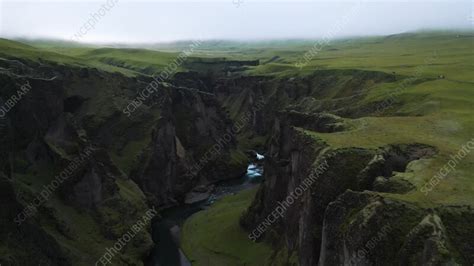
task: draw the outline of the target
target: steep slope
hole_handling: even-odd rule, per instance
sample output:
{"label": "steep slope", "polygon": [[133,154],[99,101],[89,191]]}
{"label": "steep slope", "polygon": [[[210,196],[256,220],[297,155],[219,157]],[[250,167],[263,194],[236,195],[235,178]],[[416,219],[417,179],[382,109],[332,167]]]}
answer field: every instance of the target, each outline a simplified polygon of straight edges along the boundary
{"label": "steep slope", "polygon": [[[88,67],[79,67],[75,64],[58,64],[48,60],[38,62],[18,53],[19,58],[9,55],[9,59],[2,58],[0,71],[2,115],[1,124],[2,158],[0,164],[3,193],[1,220],[2,228],[1,263],[9,265],[30,265],[39,262],[54,265],[92,265],[148,212],[151,207],[160,208],[184,202],[183,195],[198,185],[208,185],[216,181],[237,176],[245,171],[247,157],[237,149],[234,136],[230,134],[216,152],[214,148],[216,137],[229,131],[232,124],[212,95],[159,83],[157,92],[137,106],[137,97],[153,80],[145,76],[130,77]],[[113,258],[114,265],[141,264],[147,256],[152,244],[149,233],[149,223],[144,226]],[[123,111],[134,101],[136,108],[132,114]],[[201,159],[211,151],[216,154],[203,164]],[[185,157],[186,166],[175,162]],[[19,246],[31,247],[31,251],[24,249]]]}
{"label": "steep slope", "polygon": [[[94,91],[94,86],[107,86],[105,79],[101,85],[98,79],[104,79],[104,73],[69,67],[61,67],[44,64],[37,70],[35,63],[28,61],[22,62],[5,60],[6,67],[1,71],[2,95],[2,107],[10,106],[10,110],[4,114],[4,123],[2,141],[8,145],[2,145],[2,182],[6,184],[8,199],[2,203],[18,207],[9,209],[10,213],[2,216],[2,227],[11,228],[2,245],[2,263],[17,265],[30,265],[36,262],[55,265],[65,265],[69,264],[88,265],[92,264],[101,257],[107,247],[111,247],[147,210],[143,193],[112,161],[107,151],[108,147],[89,134],[94,131],[100,131],[100,125],[88,123],[79,112],[87,113],[85,105],[92,106],[92,101],[87,101],[89,92]],[[136,263],[142,260],[151,244],[151,240],[146,230],[138,233],[129,245],[123,249],[125,255],[117,255],[116,260],[121,263]],[[29,84],[29,89],[12,107],[8,103],[24,84]],[[83,88],[79,94],[72,92],[78,87],[77,80],[82,79],[85,75],[90,75],[89,84],[82,84]],[[32,255],[18,245],[32,246],[37,256]],[[77,99],[76,104],[70,99]],[[19,233],[11,234],[12,230]]]}
{"label": "steep slope", "polygon": [[[293,127],[291,120],[281,121],[277,119],[265,167],[265,181],[248,211],[242,216],[241,223],[249,232],[249,238],[258,239],[263,236],[275,246],[278,252],[289,252],[289,258],[294,253],[298,256],[300,265],[332,265],[355,264],[396,265],[400,263],[447,263],[455,261],[462,264],[472,261],[472,245],[464,242],[466,231],[457,231],[456,228],[473,228],[464,220],[474,214],[469,206],[461,207],[425,207],[383,194],[361,192],[369,190],[402,195],[415,189],[410,179],[404,177],[403,172],[413,172],[419,160],[423,161],[435,155],[437,151],[433,147],[421,144],[393,145],[377,149],[355,148],[339,148],[332,146],[304,130]],[[269,222],[269,217],[274,215],[275,211],[280,214],[274,223]],[[440,218],[446,213],[450,213],[450,218]],[[444,226],[444,222],[452,222],[449,228]],[[406,245],[416,246],[416,250],[406,247]]]}
{"label": "steep slope", "polygon": [[[298,257],[299,265],[445,265],[454,264],[469,265],[473,263],[473,241],[468,239],[474,230],[468,219],[473,216],[472,155],[473,136],[472,117],[473,85],[465,70],[472,68],[472,46],[472,35],[457,36],[448,34],[437,36],[428,35],[421,38],[389,38],[361,43],[365,45],[336,44],[333,51],[324,51],[307,64],[303,72],[309,78],[314,64],[348,68],[355,64],[364,69],[384,70],[393,77],[386,82],[372,84],[358,80],[355,84],[348,83],[347,90],[337,82],[327,84],[327,80],[337,80],[336,69],[328,78],[315,74],[318,80],[328,85],[319,87],[319,95],[290,106],[291,112],[284,112],[276,116],[267,150],[265,180],[251,206],[242,216],[241,223],[249,232],[249,238],[272,243],[276,257]],[[337,122],[338,126],[316,127],[319,115],[310,113],[320,111],[335,113],[345,118]],[[348,55],[344,60],[334,60],[343,54],[339,47]],[[276,213],[278,217],[268,218]]]}
{"label": "steep slope", "polygon": [[155,205],[169,207],[183,201],[186,193],[190,191],[194,186],[211,184],[219,180],[237,178],[245,173],[247,159],[243,152],[237,149],[237,143],[232,129],[233,125],[213,95],[197,91],[190,91],[172,87],[167,90],[168,94],[162,99],[163,105],[160,118],[157,123],[156,128],[151,135],[151,141],[139,158],[139,163],[132,174],[132,178],[139,184],[143,191],[148,194]]}

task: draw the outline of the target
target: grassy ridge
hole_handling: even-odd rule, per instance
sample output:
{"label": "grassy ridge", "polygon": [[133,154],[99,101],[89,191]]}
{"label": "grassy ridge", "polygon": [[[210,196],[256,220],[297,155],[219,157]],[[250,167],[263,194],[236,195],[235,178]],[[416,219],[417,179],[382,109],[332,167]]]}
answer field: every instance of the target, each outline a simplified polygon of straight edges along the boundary
{"label": "grassy ridge", "polygon": [[177,57],[178,53],[174,53],[160,52],[142,49],[122,49],[66,46],[68,47],[51,47],[43,45],[40,48],[22,43],[4,39],[0,39],[0,56],[9,59],[21,59],[30,60],[35,62],[48,61],[63,65],[70,65],[78,67],[82,67],[97,68],[109,72],[118,72],[128,76],[135,76],[141,74],[152,74],[162,70]]}

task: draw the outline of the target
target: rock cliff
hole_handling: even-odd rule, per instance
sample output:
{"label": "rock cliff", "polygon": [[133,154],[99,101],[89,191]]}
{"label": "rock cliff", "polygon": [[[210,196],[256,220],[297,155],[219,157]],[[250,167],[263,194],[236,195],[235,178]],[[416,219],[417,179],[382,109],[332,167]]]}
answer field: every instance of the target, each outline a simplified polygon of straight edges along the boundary
{"label": "rock cliff", "polygon": [[[286,264],[311,265],[451,265],[455,263],[466,265],[472,262],[473,245],[465,243],[466,231],[473,229],[466,221],[474,212],[468,207],[445,206],[437,208],[422,207],[390,195],[403,194],[415,188],[411,183],[398,177],[395,173],[405,171],[410,162],[435,155],[437,151],[431,146],[417,143],[389,145],[376,149],[354,148],[333,148],[321,139],[312,135],[311,131],[328,132],[344,129],[344,122],[335,128],[331,120],[306,119],[306,115],[282,113],[275,121],[265,163],[264,181],[250,207],[242,216],[240,223],[249,233],[249,238],[271,243],[274,248],[273,259]],[[444,224],[449,220],[451,225]]]}

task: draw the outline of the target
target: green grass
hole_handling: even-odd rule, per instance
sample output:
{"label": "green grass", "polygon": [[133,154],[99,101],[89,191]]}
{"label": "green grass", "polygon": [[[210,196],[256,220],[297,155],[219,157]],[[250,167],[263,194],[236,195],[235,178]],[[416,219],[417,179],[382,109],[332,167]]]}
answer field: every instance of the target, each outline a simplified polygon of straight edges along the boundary
{"label": "green grass", "polygon": [[[338,82],[327,87],[318,98],[307,97],[306,101],[297,103],[310,111],[317,101],[326,101],[329,107],[334,98],[349,95],[354,92],[345,80],[356,75],[355,70],[377,71],[396,75],[398,81],[363,84],[363,95],[351,104],[356,108],[382,101],[392,94],[396,102],[379,114],[369,117],[345,120],[352,130],[334,133],[320,133],[304,130],[304,133],[325,141],[334,148],[353,147],[375,148],[394,143],[425,143],[436,147],[439,153],[431,159],[423,159],[409,164],[408,171],[396,175],[409,181],[419,188],[435,174],[463,144],[474,137],[474,53],[473,48],[474,32],[442,32],[438,31],[332,41],[300,69],[294,64],[302,61],[304,54],[314,45],[313,41],[242,43],[220,42],[203,43],[193,56],[245,60],[260,59],[261,65],[249,68],[244,74],[251,75],[265,75],[278,81],[282,78],[314,75],[317,70],[327,70],[330,76],[339,76]],[[255,191],[251,190],[227,197],[218,202],[208,210],[196,214],[187,221],[183,228],[183,249],[195,265],[264,265],[271,249],[263,244],[256,244],[247,239],[247,233],[238,226],[239,217],[253,199]],[[37,61],[46,60],[60,64],[84,67],[95,67],[104,71],[118,72],[131,76],[159,71],[177,56],[180,49],[169,49],[165,52],[143,49],[121,49],[49,45],[42,43],[25,44],[0,38],[0,57]],[[441,204],[463,204],[474,205],[474,150],[426,196],[417,189],[407,194],[385,194],[389,197],[398,198],[426,206],[435,206]],[[96,93],[89,104],[97,119],[107,119],[117,108],[106,101],[109,90],[105,89],[100,93]],[[123,154],[116,153],[112,155],[123,170],[129,170],[137,153],[144,144],[141,139],[137,139],[123,147]],[[245,100],[244,93],[224,103],[234,119],[238,117]],[[264,139],[248,139],[248,134],[239,134],[239,140],[241,147],[250,147],[255,143],[263,143]],[[414,77],[421,81],[410,84],[403,90],[396,90],[406,77]],[[139,201],[126,189],[122,189],[122,196],[129,201]],[[80,81],[74,89],[83,90],[88,81]],[[241,154],[234,152],[232,159],[239,162]],[[124,99],[116,98],[121,107],[128,102]],[[82,226],[87,227],[88,221],[82,221]],[[324,74],[315,79],[325,79]],[[442,74],[445,79],[437,79]],[[31,187],[36,187],[36,179]],[[185,70],[185,63],[180,70]],[[119,183],[120,188],[126,184]],[[277,56],[277,60],[270,60]]]}
{"label": "green grass", "polygon": [[0,57],[11,59],[25,59],[37,62],[48,61],[63,65],[69,65],[79,67],[97,68],[109,72],[118,72],[128,76],[135,76],[140,73],[149,75],[161,71],[178,56],[179,53],[161,52],[143,49],[121,49],[107,48],[85,47],[67,46],[59,47],[42,44],[37,47],[18,42],[0,38]]}
{"label": "green grass", "polygon": [[[441,167],[448,162],[451,154],[456,154],[460,147],[474,136],[469,137],[469,133],[472,132],[472,126],[463,127],[461,122],[449,116],[435,115],[414,117],[409,116],[399,117],[379,117],[363,118],[352,121],[355,129],[336,133],[320,133],[305,131],[305,133],[325,141],[334,148],[354,147],[377,148],[388,144],[411,143],[422,143],[435,146],[440,152],[431,159],[422,160],[413,164],[407,173],[402,173],[409,181],[419,188],[432,178]],[[447,204],[474,204],[474,176],[473,167],[474,151],[466,156],[457,167],[455,171],[451,173],[430,193],[426,196],[417,189],[404,196],[393,195],[399,197],[426,205]],[[472,125],[472,116],[466,117],[464,123]]]}
{"label": "green grass", "polygon": [[85,50],[81,53],[77,53],[77,56],[93,60],[110,65],[119,67],[151,75],[157,72],[163,71],[164,69],[178,57],[179,53],[161,52],[143,49],[125,49],[103,48],[97,49],[89,49]]}
{"label": "green grass", "polygon": [[18,42],[0,38],[0,57],[11,59],[23,59],[30,60],[35,62],[48,61],[56,63],[62,65],[66,64],[85,67],[88,66],[87,62],[84,60],[66,55],[61,54],[42,49],[37,48],[29,45]]}
{"label": "green grass", "polygon": [[240,192],[235,195],[228,196],[220,200],[207,210],[197,213],[188,219],[183,226],[182,235],[182,247],[189,260],[196,266],[203,265],[265,265],[268,261],[271,251],[270,247],[263,243],[254,243],[248,237],[248,233],[243,230],[238,224],[239,218],[243,211],[249,206],[255,195],[257,189],[253,189]]}
{"label": "green grass", "polygon": [[[378,37],[342,40],[331,41],[328,45],[322,46],[322,50],[306,62],[303,57],[306,52],[311,49],[316,40],[310,45],[300,45],[293,47],[292,53],[281,53],[283,60],[288,64],[277,63],[263,64],[253,69],[249,73],[283,73],[290,72],[296,75],[312,73],[316,69],[357,69],[382,71],[390,73],[394,71],[398,74],[411,76],[417,66],[423,66],[423,75],[432,76],[444,75],[448,79],[474,81],[474,77],[471,73],[474,69],[474,54],[471,49],[474,38],[474,32],[435,32],[399,35],[390,37]],[[301,70],[293,65],[298,62],[306,64]],[[280,55],[279,51],[270,50],[273,54]],[[266,55],[261,58],[267,58],[271,55]],[[429,62],[430,57],[433,61]]]}

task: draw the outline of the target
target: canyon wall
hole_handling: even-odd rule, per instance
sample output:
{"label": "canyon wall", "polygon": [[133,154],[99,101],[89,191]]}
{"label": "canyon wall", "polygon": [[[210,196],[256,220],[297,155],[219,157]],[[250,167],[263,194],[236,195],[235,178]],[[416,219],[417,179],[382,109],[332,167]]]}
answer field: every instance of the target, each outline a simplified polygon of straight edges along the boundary
{"label": "canyon wall", "polygon": [[[30,265],[33,259],[49,265],[92,265],[151,207],[163,208],[182,203],[185,194],[197,185],[207,185],[220,180],[238,177],[246,170],[247,156],[238,148],[232,122],[212,94],[163,83],[157,84],[157,92],[143,99],[140,95],[153,80],[145,76],[131,77],[90,68],[24,60],[1,59],[0,82],[3,86],[0,96],[2,106],[7,106],[9,110],[2,110],[0,130],[1,152],[0,168],[2,192],[1,225],[2,247],[0,263],[7,265]],[[140,264],[147,256],[152,244],[148,227],[144,227],[113,260],[121,264]],[[23,87],[27,89],[11,104],[7,102]]]}
{"label": "canyon wall", "polygon": [[249,233],[249,238],[270,243],[274,248],[274,260],[283,261],[287,264],[310,265],[448,265],[455,263],[466,265],[473,261],[473,247],[466,238],[472,236],[473,229],[468,221],[474,213],[468,206],[447,206],[436,208],[425,208],[390,195],[401,195],[415,188],[410,183],[393,176],[393,172],[404,172],[409,162],[433,156],[437,151],[432,146],[416,143],[384,146],[377,149],[347,148],[334,148],[310,132],[328,132],[344,130],[344,126],[334,127],[334,121],[328,124],[323,120],[315,127],[316,118],[307,123],[306,115],[282,114],[275,121],[266,157],[264,180],[251,206],[242,216],[240,223]]}

